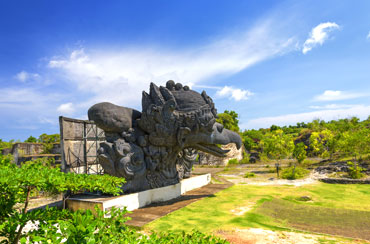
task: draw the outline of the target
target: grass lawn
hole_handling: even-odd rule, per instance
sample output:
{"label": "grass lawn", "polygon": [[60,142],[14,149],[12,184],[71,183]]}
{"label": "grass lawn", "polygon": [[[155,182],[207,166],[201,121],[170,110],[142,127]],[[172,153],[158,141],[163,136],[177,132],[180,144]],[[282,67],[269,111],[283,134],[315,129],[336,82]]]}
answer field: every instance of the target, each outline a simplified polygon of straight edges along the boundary
{"label": "grass lawn", "polygon": [[[235,185],[218,193],[214,196],[201,200],[150,223],[145,228],[150,230],[163,231],[172,230],[176,231],[197,229],[204,232],[213,232],[219,230],[230,230],[237,228],[253,227],[274,230],[287,230],[294,229],[339,235],[370,240],[370,185],[343,185],[318,183],[299,187],[291,186],[267,186]],[[308,196],[309,201],[302,201],[301,196]]]}

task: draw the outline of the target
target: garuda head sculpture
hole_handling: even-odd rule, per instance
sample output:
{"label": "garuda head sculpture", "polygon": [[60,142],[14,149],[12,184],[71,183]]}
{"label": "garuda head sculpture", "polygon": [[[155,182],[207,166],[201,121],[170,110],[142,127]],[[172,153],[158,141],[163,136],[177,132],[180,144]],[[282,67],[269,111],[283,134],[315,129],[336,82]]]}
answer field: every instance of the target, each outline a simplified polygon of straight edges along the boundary
{"label": "garuda head sculpture", "polygon": [[134,192],[176,184],[182,179],[190,177],[193,163],[195,161],[198,150],[222,157],[228,152],[219,148],[219,144],[223,145],[234,142],[239,149],[242,143],[240,136],[237,133],[224,129],[222,125],[216,122],[217,114],[213,101],[204,91],[200,94],[179,83],[176,84],[171,80],[166,83],[166,87],[158,87],[151,82],[149,94],[144,91],[142,95],[142,113],[136,110],[115,105],[107,102],[96,104],[89,109],[88,114],[89,119],[94,121],[98,127],[105,131],[106,142],[101,143],[98,152],[98,156],[105,173],[116,176],[125,178],[127,182],[123,187],[124,192]]}

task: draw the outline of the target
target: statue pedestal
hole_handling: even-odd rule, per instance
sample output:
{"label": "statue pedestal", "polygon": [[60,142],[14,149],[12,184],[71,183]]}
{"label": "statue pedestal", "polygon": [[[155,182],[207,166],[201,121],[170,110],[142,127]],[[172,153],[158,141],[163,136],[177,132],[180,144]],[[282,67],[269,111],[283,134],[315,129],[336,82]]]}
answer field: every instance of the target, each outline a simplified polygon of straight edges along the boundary
{"label": "statue pedestal", "polygon": [[149,190],[125,195],[110,197],[112,196],[103,196],[81,195],[76,195],[66,200],[67,208],[75,211],[79,209],[91,209],[93,212],[96,204],[100,209],[105,211],[111,209],[112,207],[121,208],[125,207],[130,211],[149,205],[152,203],[161,202],[167,201],[178,197],[187,192],[188,191],[201,187],[210,183],[211,179],[211,174],[205,174],[197,176],[182,180],[180,183],[173,185]]}

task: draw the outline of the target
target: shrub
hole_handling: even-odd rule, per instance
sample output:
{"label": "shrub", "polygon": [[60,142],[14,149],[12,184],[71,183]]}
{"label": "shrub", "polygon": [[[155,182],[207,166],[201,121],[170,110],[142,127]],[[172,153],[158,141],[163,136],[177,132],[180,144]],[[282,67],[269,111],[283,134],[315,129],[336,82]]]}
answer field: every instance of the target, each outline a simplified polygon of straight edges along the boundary
{"label": "shrub", "polygon": [[[126,181],[122,178],[119,178],[107,175],[89,175],[66,173],[61,172],[59,168],[53,168],[47,164],[47,161],[42,159],[26,162],[19,167],[11,162],[10,158],[2,155],[0,157],[0,236],[6,237],[9,242],[14,243],[18,243],[22,238],[26,238],[26,234],[22,233],[23,228],[29,221],[34,222],[41,222],[48,218],[55,219],[59,218],[56,211],[47,212],[41,211],[28,211],[31,193],[43,192],[51,194],[64,193],[68,191],[75,193],[83,190],[94,191],[101,191],[106,193],[118,195],[121,191],[119,187]],[[14,207],[17,203],[23,206],[20,212],[15,211]]]}
{"label": "shrub", "polygon": [[287,168],[286,168],[282,170],[281,175],[281,176],[283,179],[287,179],[291,180],[298,179],[305,177],[309,172],[309,170],[303,169],[305,168],[292,166]]}
{"label": "shrub", "polygon": [[[149,235],[145,235],[136,231],[125,224],[128,219],[125,215],[128,213],[125,209],[112,208],[109,212],[100,210],[97,206],[95,207],[96,215],[90,210],[71,212],[67,210],[46,209],[43,213],[44,217],[46,213],[53,218],[44,218],[44,221],[40,221],[38,228],[29,232],[27,237],[23,236],[20,243],[26,243],[28,238],[30,243],[79,243],[83,244],[92,243],[105,243],[146,244],[169,243],[178,244],[183,243],[226,244],[228,242],[217,237],[205,234],[198,231],[193,231],[189,233],[184,232],[180,233],[169,232],[165,233],[153,233]],[[108,218],[103,217],[108,214]]]}
{"label": "shrub", "polygon": [[249,163],[249,154],[247,154],[247,153],[243,151],[243,157],[240,161],[239,159],[239,164],[245,164]]}
{"label": "shrub", "polygon": [[[219,244],[228,243],[227,241],[195,231],[188,233],[154,233],[148,236],[137,232],[125,225],[127,211],[113,208],[108,212],[104,212],[96,207],[94,213],[90,210],[72,212],[68,210],[59,210],[55,208],[50,208],[28,211],[28,205],[30,198],[30,193],[33,189],[51,194],[66,191],[77,192],[81,190],[100,191],[116,195],[121,191],[119,187],[125,179],[106,175],[65,174],[58,169],[51,167],[41,160],[26,162],[19,167],[13,164],[10,156],[4,156],[0,154],[0,234],[1,238],[0,243],[116,243],[136,243],[140,244],[171,243],[175,244],[186,243],[204,243]],[[34,223],[37,227],[26,232],[22,231],[25,225]],[[17,203],[23,205],[21,211],[16,211],[14,207]],[[109,218],[104,218],[104,214],[110,214]]]}
{"label": "shrub", "polygon": [[246,174],[245,172],[244,178],[250,178],[255,177],[255,173],[251,172],[247,172]]}
{"label": "shrub", "polygon": [[233,158],[234,159],[231,159],[228,161],[228,165],[234,165],[239,164],[239,161],[237,159]]}
{"label": "shrub", "polygon": [[348,176],[353,179],[359,179],[365,176],[364,175],[362,172],[363,170],[364,172],[364,168],[360,167],[357,163],[354,163],[350,161],[348,161],[347,164],[349,166],[348,169]]}

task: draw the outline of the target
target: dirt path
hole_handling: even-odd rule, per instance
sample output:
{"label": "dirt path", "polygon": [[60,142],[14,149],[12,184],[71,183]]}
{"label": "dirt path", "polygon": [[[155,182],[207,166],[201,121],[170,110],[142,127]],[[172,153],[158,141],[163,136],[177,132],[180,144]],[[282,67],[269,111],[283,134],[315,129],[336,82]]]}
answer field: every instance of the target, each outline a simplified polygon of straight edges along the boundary
{"label": "dirt path", "polygon": [[253,179],[239,177],[235,177],[235,175],[220,175],[221,177],[225,177],[231,182],[235,184],[241,184],[258,185],[262,186],[267,185],[289,185],[300,186],[308,184],[313,184],[318,182],[318,178],[314,175],[310,175],[310,176],[304,179],[292,180],[279,179],[273,178],[266,180],[262,181]]}

